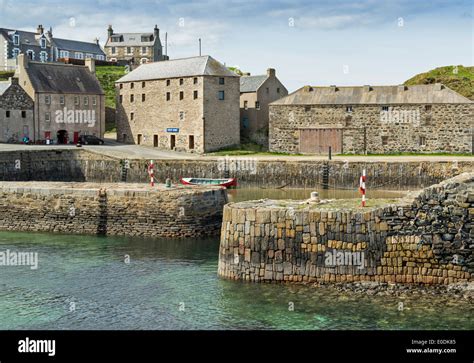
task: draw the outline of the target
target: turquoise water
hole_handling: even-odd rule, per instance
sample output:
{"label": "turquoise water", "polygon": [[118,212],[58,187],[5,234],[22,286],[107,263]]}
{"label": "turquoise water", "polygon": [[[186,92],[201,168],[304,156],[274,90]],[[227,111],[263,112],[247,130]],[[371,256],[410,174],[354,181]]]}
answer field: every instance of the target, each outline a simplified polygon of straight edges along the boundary
{"label": "turquoise water", "polygon": [[[223,280],[217,277],[218,239],[167,240],[114,237],[79,236],[26,233],[0,232],[0,250],[38,252],[39,268],[33,271],[27,266],[0,266],[0,329],[474,329],[473,308],[466,302],[439,296],[420,296],[405,298],[386,296],[378,297],[338,292],[332,289],[297,285],[259,284]],[[399,302],[403,302],[404,310],[399,310]],[[129,255],[129,263],[124,262]]]}

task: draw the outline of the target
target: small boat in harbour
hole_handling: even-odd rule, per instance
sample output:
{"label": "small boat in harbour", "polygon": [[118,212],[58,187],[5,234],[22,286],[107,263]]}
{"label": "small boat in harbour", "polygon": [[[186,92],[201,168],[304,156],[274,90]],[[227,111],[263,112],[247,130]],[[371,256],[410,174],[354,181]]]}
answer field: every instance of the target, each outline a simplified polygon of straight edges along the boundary
{"label": "small boat in harbour", "polygon": [[206,185],[221,186],[228,187],[237,186],[237,179],[235,178],[213,179],[209,178],[180,178],[180,182],[185,185]]}

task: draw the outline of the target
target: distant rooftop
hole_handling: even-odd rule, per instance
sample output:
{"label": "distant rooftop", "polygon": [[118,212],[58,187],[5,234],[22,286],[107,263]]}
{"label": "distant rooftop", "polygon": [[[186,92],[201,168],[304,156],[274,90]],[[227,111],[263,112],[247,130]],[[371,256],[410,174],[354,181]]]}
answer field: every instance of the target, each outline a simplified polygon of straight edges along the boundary
{"label": "distant rooftop", "polygon": [[4,92],[9,88],[11,84],[10,81],[0,81],[0,96],[3,95]]}
{"label": "distant rooftop", "polygon": [[136,69],[116,81],[117,83],[135,81],[175,78],[181,77],[202,76],[238,77],[238,75],[231,71],[222,64],[210,56],[198,56],[196,57],[184,58],[143,64]]}
{"label": "distant rooftop", "polygon": [[243,93],[252,92],[256,92],[258,89],[268,77],[267,75],[259,75],[255,76],[242,76],[240,79],[240,92]]}
{"label": "distant rooftop", "polygon": [[474,102],[445,86],[441,84],[428,84],[430,85],[397,86],[347,86],[339,87],[335,86],[325,87],[318,87],[306,86],[277,101],[273,102],[272,105],[310,105],[325,104],[329,105],[340,104],[345,104],[349,105],[358,104],[377,104],[381,105],[396,104],[425,104],[448,103],[474,103]]}

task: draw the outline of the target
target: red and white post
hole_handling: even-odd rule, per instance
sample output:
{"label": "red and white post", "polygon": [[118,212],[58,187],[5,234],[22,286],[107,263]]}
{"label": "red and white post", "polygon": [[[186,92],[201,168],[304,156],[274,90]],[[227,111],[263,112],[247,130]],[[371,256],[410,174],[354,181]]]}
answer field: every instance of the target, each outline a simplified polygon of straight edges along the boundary
{"label": "red and white post", "polygon": [[359,189],[362,196],[362,207],[365,207],[366,205],[366,196],[365,198],[366,192],[366,184],[365,186],[366,178],[366,169],[363,169],[363,172],[361,177],[360,178],[360,184]]}
{"label": "red and white post", "polygon": [[154,184],[154,165],[153,160],[150,160],[150,163],[148,167],[148,171],[150,178],[150,184],[153,188]]}

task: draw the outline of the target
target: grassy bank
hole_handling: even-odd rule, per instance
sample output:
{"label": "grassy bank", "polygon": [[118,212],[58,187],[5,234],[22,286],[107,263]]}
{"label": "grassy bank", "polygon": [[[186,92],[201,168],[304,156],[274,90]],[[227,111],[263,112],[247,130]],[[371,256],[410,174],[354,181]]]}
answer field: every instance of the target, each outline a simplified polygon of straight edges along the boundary
{"label": "grassy bank", "polygon": [[[96,66],[96,75],[105,93],[106,103],[106,107],[108,107],[115,110],[116,106],[115,101],[115,82],[120,78],[125,75],[125,67],[121,66]],[[115,127],[116,127],[114,122],[108,121],[106,124],[106,132],[115,131]]]}

